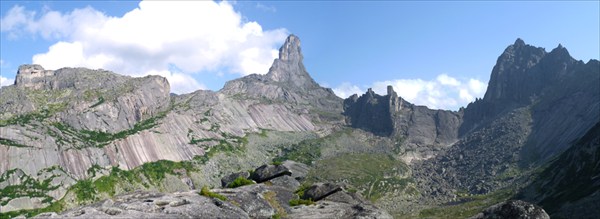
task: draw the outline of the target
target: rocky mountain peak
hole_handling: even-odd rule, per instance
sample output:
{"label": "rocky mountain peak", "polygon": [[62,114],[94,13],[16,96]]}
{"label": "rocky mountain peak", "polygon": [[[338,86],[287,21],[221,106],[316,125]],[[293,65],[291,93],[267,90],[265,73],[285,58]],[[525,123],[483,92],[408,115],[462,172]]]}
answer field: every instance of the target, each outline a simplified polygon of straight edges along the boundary
{"label": "rocky mountain peak", "polygon": [[514,44],[512,45],[517,46],[524,46],[526,45],[524,41],[520,38],[517,38]]}
{"label": "rocky mountain peak", "polygon": [[253,74],[248,76],[227,82],[223,88],[218,92],[229,95],[241,95],[253,99],[267,99],[289,103],[306,104],[324,109],[334,108],[336,112],[341,110],[341,99],[335,95],[331,89],[322,87],[312,79],[302,62],[303,58],[300,45],[300,39],[294,35],[289,35],[285,42],[279,49],[279,57],[273,61],[273,64],[266,75]]}
{"label": "rocky mountain peak", "polygon": [[279,58],[274,60],[272,67],[269,70],[267,77],[273,81],[282,82],[295,87],[304,88],[311,88],[319,85],[312,79],[306,70],[302,62],[303,58],[301,51],[299,38],[294,35],[290,35],[286,40],[279,50]]}
{"label": "rocky mountain peak", "polygon": [[508,46],[505,50],[499,57],[496,64],[493,69],[488,86],[488,89],[483,100],[489,101],[496,100],[504,100],[508,99],[521,101],[524,97],[522,95],[529,92],[521,92],[521,91],[530,87],[528,83],[535,76],[528,71],[538,64],[547,54],[544,48],[531,46],[532,45],[525,44],[523,40],[518,38],[513,45]]}
{"label": "rocky mountain peak", "polygon": [[303,57],[301,53],[300,41],[298,37],[292,34],[288,36],[285,42],[281,48],[279,50],[279,58],[280,60],[291,61],[302,61]]}

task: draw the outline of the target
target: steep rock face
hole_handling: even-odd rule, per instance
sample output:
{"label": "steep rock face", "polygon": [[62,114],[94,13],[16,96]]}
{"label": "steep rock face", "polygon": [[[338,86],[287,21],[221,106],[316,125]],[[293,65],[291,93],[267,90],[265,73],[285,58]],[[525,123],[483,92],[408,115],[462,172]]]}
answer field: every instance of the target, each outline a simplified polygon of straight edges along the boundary
{"label": "steep rock face", "polygon": [[170,88],[168,81],[164,77],[154,76],[149,76],[141,78],[132,78],[101,70],[92,70],[81,68],[63,68],[55,71],[45,70],[39,65],[24,65],[19,68],[14,85],[3,89],[3,93],[0,97],[0,108],[3,109],[0,118],[8,118],[16,115],[28,113],[40,113],[49,116],[55,116],[58,121],[66,123],[77,129],[94,130],[115,133],[126,129],[133,128],[136,123],[149,118],[167,109],[170,102],[169,92]]}
{"label": "steep rock face", "polygon": [[520,39],[513,45],[509,46],[500,57],[492,73],[492,78],[485,97],[470,104],[464,111],[464,121],[459,130],[460,140],[447,150],[443,151],[435,158],[414,165],[414,174],[421,190],[440,200],[451,201],[456,197],[457,191],[467,191],[472,194],[486,194],[504,188],[521,188],[527,184],[535,173],[536,168],[541,168],[550,158],[559,154],[567,148],[600,120],[600,85],[600,66],[598,60],[591,60],[587,63],[576,61],[570,57],[566,49],[560,46],[547,54],[543,49],[525,45]]}
{"label": "steep rock face", "polygon": [[436,148],[448,146],[457,141],[458,135],[457,131],[462,122],[462,113],[442,110],[432,110],[422,106],[417,106],[406,101],[397,95],[391,86],[388,86],[387,95],[383,96],[376,94],[370,89],[364,94],[359,97],[355,94],[344,101],[344,113],[347,123],[353,127],[362,129],[373,133],[380,136],[390,137],[402,140],[399,143],[410,150],[431,147],[431,149],[417,155],[417,157],[426,157],[431,156],[430,151]]}
{"label": "steep rock face", "polygon": [[468,105],[464,112],[464,123],[460,128],[459,135],[463,136],[472,131],[485,126],[502,114],[521,107],[530,107],[533,120],[532,132],[523,149],[527,155],[524,159],[527,163],[537,162],[542,163],[551,157],[565,150],[570,143],[582,135],[600,119],[600,102],[596,101],[600,98],[600,63],[596,60],[591,60],[587,63],[573,59],[565,48],[560,45],[548,53],[542,48],[530,46],[519,39],[502,53],[493,69],[487,91],[484,97]]}
{"label": "steep rock face", "polygon": [[600,121],[592,128],[571,147],[550,164],[533,183],[524,189],[519,196],[522,198],[538,203],[548,210],[549,214],[554,217],[590,218],[600,214],[600,210],[598,206],[600,200]]}

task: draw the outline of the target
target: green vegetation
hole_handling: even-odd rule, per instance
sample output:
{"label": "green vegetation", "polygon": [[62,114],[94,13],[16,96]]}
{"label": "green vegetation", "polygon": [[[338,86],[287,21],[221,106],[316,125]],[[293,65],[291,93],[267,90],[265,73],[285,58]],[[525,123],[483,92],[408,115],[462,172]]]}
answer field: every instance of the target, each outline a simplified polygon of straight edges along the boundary
{"label": "green vegetation", "polygon": [[282,165],[283,162],[281,161],[272,161],[271,164],[274,165],[279,166],[277,165]]}
{"label": "green vegetation", "polygon": [[49,117],[51,115],[48,115],[48,111],[43,111],[41,112],[33,112],[25,114],[18,115],[6,120],[0,120],[0,127],[2,127],[10,125],[25,125],[31,123],[31,121],[40,121]]}
{"label": "green vegetation", "polygon": [[289,205],[291,206],[306,205],[310,205],[314,204],[314,201],[310,200],[312,199],[307,200],[301,199],[293,199],[289,201]]}
{"label": "green vegetation", "polygon": [[50,204],[48,207],[36,209],[26,210],[13,211],[4,213],[0,213],[0,219],[9,218],[14,218],[18,216],[23,215],[28,218],[30,218],[42,213],[47,212],[56,212],[58,213],[63,211],[65,207],[64,201],[61,200]]}
{"label": "green vegetation", "polygon": [[487,208],[493,205],[498,203],[509,199],[513,195],[512,191],[508,190],[501,190],[485,195],[475,195],[461,198],[454,204],[422,210],[419,214],[419,218],[467,218],[473,216]]}
{"label": "green vegetation", "polygon": [[311,185],[307,183],[302,183],[304,184],[301,184],[299,188],[295,191],[295,195],[296,194],[300,197],[304,196],[304,192],[309,188],[310,188]]}
{"label": "green vegetation", "polygon": [[87,179],[89,180],[81,180],[71,187],[71,191],[75,193],[77,200],[80,203],[85,203],[88,201],[95,201],[97,198],[97,192],[95,188],[94,184],[91,180]]}
{"label": "green vegetation", "polygon": [[364,153],[362,154],[344,154],[337,157],[319,160],[309,172],[307,178],[309,182],[329,181],[334,182],[346,182],[361,192],[363,196],[374,202],[384,195],[396,191],[409,192],[410,184],[414,183],[413,179],[404,177],[409,170],[407,165],[391,156],[384,154],[372,154]]}
{"label": "green vegetation", "polygon": [[[47,179],[40,181],[36,180],[28,175],[24,175],[20,177],[22,183],[17,185],[10,185],[0,190],[0,197],[7,197],[8,199],[4,201],[0,202],[0,205],[5,205],[11,200],[15,198],[22,197],[37,197],[44,198],[42,202],[47,203],[51,202],[53,200],[52,197],[48,196],[48,192],[56,189],[60,186],[51,186],[50,184],[56,176],[52,176]],[[0,178],[0,182],[7,180],[12,174],[16,173],[16,169],[5,172]]]}
{"label": "green vegetation", "polygon": [[28,146],[26,145],[20,144],[12,140],[3,138],[0,138],[0,144],[8,146],[21,147],[30,147],[32,146]]}
{"label": "green vegetation", "polygon": [[286,218],[287,216],[286,210],[283,208],[277,200],[276,193],[272,191],[268,191],[268,192],[263,193],[263,196],[270,206],[274,208],[276,211],[272,218]]}
{"label": "green vegetation", "polygon": [[[219,153],[228,153],[226,154],[240,153],[244,151],[244,145],[247,144],[247,138],[243,137],[229,136],[223,133],[222,133],[226,139],[219,140],[219,144],[211,147],[206,151],[204,155],[200,156],[194,156],[194,160],[204,165],[208,160],[214,156]],[[237,146],[232,144],[228,141],[239,144]]]}
{"label": "green vegetation", "polygon": [[88,175],[88,176],[92,178],[96,176],[96,173],[97,171],[102,169],[103,168],[96,164],[93,164],[92,167],[91,167],[86,171]]}
{"label": "green vegetation", "polygon": [[135,172],[139,172],[143,174],[151,183],[155,182],[156,183],[160,182],[165,177],[165,173],[175,174],[174,170],[179,169],[184,169],[189,172],[195,170],[192,164],[188,162],[176,162],[165,160],[159,160],[159,161],[147,163],[143,164],[142,166],[135,169]]}
{"label": "green vegetation", "polygon": [[99,131],[87,130],[76,130],[72,127],[66,124],[57,122],[51,124],[65,134],[67,134],[88,144],[88,146],[97,147],[103,147],[113,141],[118,139],[122,139],[126,137],[137,133],[144,130],[150,129],[158,125],[158,120],[163,118],[166,116],[166,112],[162,112],[156,116],[146,120],[136,123],[132,129],[125,130],[117,133],[108,133]]}
{"label": "green vegetation", "polygon": [[267,132],[268,134],[268,130],[267,129],[263,129],[261,128],[259,133],[257,134],[261,137],[266,138],[268,137]]}
{"label": "green vegetation", "polygon": [[228,185],[229,188],[235,188],[247,185],[255,184],[255,182],[251,180],[247,179],[243,177],[237,177],[233,182]]}
{"label": "green vegetation", "polygon": [[204,186],[203,186],[199,194],[206,197],[215,198],[219,199],[223,201],[225,201],[228,199],[224,196],[216,193],[211,192],[208,187]]}
{"label": "green vegetation", "polygon": [[321,153],[320,149],[325,142],[322,137],[318,139],[312,139],[304,140],[300,142],[282,150],[282,154],[280,156],[273,159],[273,162],[282,162],[286,160],[291,160],[303,163],[309,165],[314,161],[321,157]]}
{"label": "green vegetation", "polygon": [[98,98],[98,102],[89,107],[89,108],[93,108],[100,105],[105,102],[105,100],[102,96]]}

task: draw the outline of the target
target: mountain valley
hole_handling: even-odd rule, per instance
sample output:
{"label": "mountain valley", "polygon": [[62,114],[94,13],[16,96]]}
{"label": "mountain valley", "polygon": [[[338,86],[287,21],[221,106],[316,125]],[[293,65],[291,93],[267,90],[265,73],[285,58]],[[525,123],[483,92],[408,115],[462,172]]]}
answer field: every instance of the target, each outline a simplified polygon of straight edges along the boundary
{"label": "mountain valley", "polygon": [[[72,68],[45,70],[41,65],[21,65],[14,84],[0,89],[0,218],[25,217],[159,217],[164,216],[203,217],[196,212],[204,212],[211,217],[240,218],[469,218],[501,204],[523,205],[522,200],[540,207],[552,218],[593,218],[600,213],[600,79],[600,64],[599,60],[576,61],[562,45],[548,52],[518,39],[503,51],[493,68],[485,96],[456,111],[431,109],[411,103],[400,97],[390,85],[385,96],[371,91],[343,99],[314,81],[305,68],[299,38],[290,34],[266,75],[254,74],[230,81],[219,91],[200,90],[186,94],[171,94],[169,82],[161,76],[131,77],[100,69]],[[248,183],[236,188],[230,188],[221,182],[231,176],[240,183]],[[275,172],[264,179],[255,175],[265,169]],[[325,194],[309,196],[305,192],[314,190]]]}

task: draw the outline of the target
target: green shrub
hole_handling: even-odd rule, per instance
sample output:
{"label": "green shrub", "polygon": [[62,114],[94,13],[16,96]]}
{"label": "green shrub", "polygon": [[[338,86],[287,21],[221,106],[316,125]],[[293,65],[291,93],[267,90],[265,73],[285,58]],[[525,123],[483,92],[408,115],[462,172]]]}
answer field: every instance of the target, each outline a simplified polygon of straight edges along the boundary
{"label": "green shrub", "polygon": [[199,194],[206,197],[215,198],[219,199],[223,201],[225,201],[228,199],[224,196],[216,193],[211,192],[208,187],[204,186],[201,188],[201,192]]}
{"label": "green shrub", "polygon": [[290,206],[306,205],[310,205],[314,204],[314,200],[313,202],[311,199],[307,200],[301,199],[293,199],[289,201]]}
{"label": "green shrub", "polygon": [[237,177],[233,182],[228,185],[229,188],[235,188],[247,185],[255,184],[255,182],[251,180],[247,179],[243,177]]}
{"label": "green shrub", "polygon": [[281,161],[274,161],[270,164],[278,166],[281,165],[282,165],[283,162]]}

